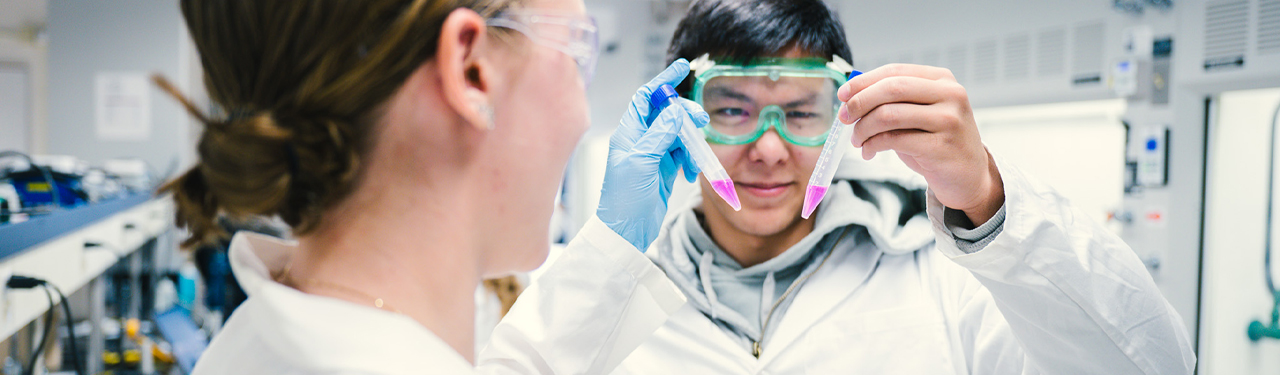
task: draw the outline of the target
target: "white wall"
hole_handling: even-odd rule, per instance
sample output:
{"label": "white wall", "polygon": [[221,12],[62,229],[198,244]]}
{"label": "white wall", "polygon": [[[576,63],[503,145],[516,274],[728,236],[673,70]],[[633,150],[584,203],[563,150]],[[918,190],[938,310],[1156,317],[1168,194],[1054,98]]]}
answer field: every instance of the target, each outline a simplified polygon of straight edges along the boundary
{"label": "white wall", "polygon": [[12,67],[20,67],[26,71],[27,87],[27,103],[28,127],[23,141],[25,151],[33,153],[42,153],[46,149],[47,97],[47,48],[45,43],[39,40],[34,40],[15,33],[0,32],[0,64]]}
{"label": "white wall", "polygon": [[1093,219],[1101,223],[1108,221],[1108,215],[1120,209],[1122,204],[1124,183],[1124,145],[1126,133],[1121,120],[1126,105],[1122,99],[979,109],[974,113],[983,141],[992,152],[1014,162],[1024,172],[1052,186]]}
{"label": "white wall", "polygon": [[29,143],[31,102],[29,68],[23,65],[0,63],[0,150],[14,150],[22,152],[28,151]]}
{"label": "white wall", "polygon": [[[1280,102],[1280,89],[1223,93],[1218,101],[1210,139],[1204,263],[1202,342],[1200,357],[1200,375],[1280,374],[1280,340],[1269,339],[1253,344],[1246,336],[1246,326],[1254,319],[1269,322],[1273,301],[1265,285],[1262,264],[1266,223],[1266,202],[1273,114]],[[1273,232],[1280,234],[1280,218],[1273,218]],[[1280,246],[1279,240],[1272,246]]]}
{"label": "white wall", "polygon": [[45,136],[47,83],[46,44],[41,31],[46,17],[46,0],[0,0],[0,77],[0,113],[0,142],[0,150],[16,150],[29,153],[41,153],[45,147]]}
{"label": "white wall", "polygon": [[105,72],[121,72],[145,74],[160,73],[181,85],[189,80],[182,75],[191,74],[183,45],[188,38],[177,2],[157,1],[85,2],[69,0],[51,0],[48,9],[48,82],[49,86],[48,153],[73,155],[93,163],[112,158],[140,158],[150,164],[155,171],[162,174],[172,165],[183,166],[190,152],[188,115],[177,103],[153,87],[149,88],[151,126],[149,135],[143,140],[104,140],[98,138],[95,129],[94,96],[96,75]]}

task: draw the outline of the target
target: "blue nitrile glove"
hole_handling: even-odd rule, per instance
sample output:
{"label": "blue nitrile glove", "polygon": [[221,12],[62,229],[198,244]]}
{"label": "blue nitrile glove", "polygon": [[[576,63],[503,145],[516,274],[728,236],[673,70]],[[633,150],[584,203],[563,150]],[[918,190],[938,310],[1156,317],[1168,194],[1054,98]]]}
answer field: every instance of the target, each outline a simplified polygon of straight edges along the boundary
{"label": "blue nitrile glove", "polygon": [[696,103],[682,98],[677,101],[685,111],[675,110],[672,104],[658,114],[650,105],[650,95],[663,84],[678,85],[688,74],[690,69],[686,60],[680,58],[652,80],[640,88],[634,96],[630,107],[620,120],[620,124],[611,137],[609,155],[597,215],[605,224],[643,252],[656,238],[667,209],[667,204],[678,169],[683,168],[685,177],[691,182],[696,180],[699,169],[687,155],[677,135],[681,121],[677,116],[688,113],[700,129],[709,122],[709,115]]}

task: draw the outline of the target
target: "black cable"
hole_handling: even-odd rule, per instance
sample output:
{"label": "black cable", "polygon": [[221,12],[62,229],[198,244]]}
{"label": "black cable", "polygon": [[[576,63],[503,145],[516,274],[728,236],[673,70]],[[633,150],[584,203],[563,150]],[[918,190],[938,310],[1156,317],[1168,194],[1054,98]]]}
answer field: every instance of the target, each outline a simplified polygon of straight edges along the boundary
{"label": "black cable", "polygon": [[52,326],[54,316],[55,306],[52,293],[48,288],[44,288],[45,293],[48,298],[49,304],[49,308],[46,312],[45,321],[45,327],[38,345],[34,348],[27,366],[24,370],[25,375],[34,375],[37,362],[46,346],[53,327]]}
{"label": "black cable", "polygon": [[9,289],[31,289],[42,285],[49,302],[49,308],[46,312],[45,330],[44,330],[39,344],[34,350],[28,365],[23,370],[25,375],[34,375],[37,360],[46,346],[50,334],[54,331],[53,324],[54,313],[57,305],[54,300],[53,294],[56,292],[60,298],[64,313],[70,341],[70,349],[72,354],[74,367],[78,375],[85,375],[83,367],[79,359],[79,354],[76,345],[71,312],[67,298],[57,286],[42,279],[14,274],[5,284]]}
{"label": "black cable", "polygon": [[[45,287],[45,293],[48,298],[50,306],[45,315],[46,321],[46,325],[39,344],[34,348],[30,359],[27,366],[23,368],[23,375],[29,375],[33,374],[36,363],[45,346],[49,331],[51,329],[52,315],[54,308],[53,296],[49,290]],[[31,277],[16,275],[12,275],[5,283],[6,287],[12,289],[31,289],[46,284],[45,280]]]}
{"label": "black cable", "polygon": [[61,304],[63,308],[69,340],[69,348],[72,355],[73,366],[77,374],[82,375],[86,375],[81,359],[80,353],[78,352],[71,311],[66,295],[55,285],[51,283],[45,283],[46,289],[51,289],[57,293],[61,300]]}

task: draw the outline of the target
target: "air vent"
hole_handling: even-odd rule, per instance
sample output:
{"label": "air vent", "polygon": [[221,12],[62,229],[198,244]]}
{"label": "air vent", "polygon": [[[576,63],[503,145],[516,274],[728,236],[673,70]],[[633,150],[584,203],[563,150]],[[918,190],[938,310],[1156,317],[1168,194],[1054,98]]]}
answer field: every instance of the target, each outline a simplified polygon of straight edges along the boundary
{"label": "air vent", "polygon": [[959,83],[966,83],[968,63],[968,49],[966,45],[957,45],[947,49],[944,66],[950,69]]}
{"label": "air vent", "polygon": [[1072,78],[1075,84],[1100,83],[1104,62],[1104,49],[1103,45],[1105,33],[1105,24],[1101,22],[1078,25],[1074,31]]}
{"label": "air vent", "polygon": [[996,39],[977,41],[974,46],[973,83],[991,83],[995,82],[999,71],[997,66],[998,58],[998,43]]}
{"label": "air vent", "polygon": [[1004,63],[1003,70],[1005,80],[1013,82],[1025,80],[1030,77],[1030,37],[1027,33],[1008,36],[1004,41]]}
{"label": "air vent", "polygon": [[1269,1],[1262,1],[1259,5],[1258,32],[1258,55],[1264,55],[1280,53],[1280,0],[1273,0]]}
{"label": "air vent", "polygon": [[942,64],[941,55],[939,51],[935,49],[925,50],[926,51],[921,52],[920,57],[919,63],[922,65],[935,66],[941,66]]}
{"label": "air vent", "polygon": [[1066,44],[1066,34],[1065,29],[1058,28],[1043,31],[1037,34],[1036,70],[1038,77],[1056,77],[1065,74]]}
{"label": "air vent", "polygon": [[1205,24],[1204,57],[1204,70],[1214,70],[1224,68],[1235,68],[1243,66],[1248,35],[1248,16],[1249,4],[1245,1],[1219,1],[1206,3]]}

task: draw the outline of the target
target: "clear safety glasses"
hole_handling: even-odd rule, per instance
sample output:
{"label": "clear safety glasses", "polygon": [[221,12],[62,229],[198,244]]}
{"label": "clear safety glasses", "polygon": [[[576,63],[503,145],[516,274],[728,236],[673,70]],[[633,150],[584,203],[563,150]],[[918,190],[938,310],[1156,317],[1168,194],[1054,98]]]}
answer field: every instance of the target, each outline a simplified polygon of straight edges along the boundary
{"label": "clear safety glasses", "polygon": [[748,65],[714,64],[705,59],[695,60],[695,82],[691,93],[693,100],[701,105],[710,116],[710,124],[703,128],[709,142],[728,145],[740,145],[754,142],[772,127],[787,142],[803,146],[816,147],[824,144],[840,104],[835,92],[846,80],[842,65],[817,58],[764,58],[754,60]]}
{"label": "clear safety glasses", "polygon": [[545,10],[521,9],[523,10],[508,10],[486,21],[489,26],[511,29],[523,34],[535,43],[557,50],[573,58],[578,65],[579,73],[585,86],[592,80],[598,55],[598,28],[594,18],[584,15],[574,15]]}

